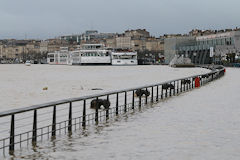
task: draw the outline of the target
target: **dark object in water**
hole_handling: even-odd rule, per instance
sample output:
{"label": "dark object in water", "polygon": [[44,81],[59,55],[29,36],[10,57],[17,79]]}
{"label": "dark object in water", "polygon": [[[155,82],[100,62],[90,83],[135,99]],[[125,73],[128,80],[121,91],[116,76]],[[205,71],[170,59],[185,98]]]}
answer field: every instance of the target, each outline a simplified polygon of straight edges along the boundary
{"label": "dark object in water", "polygon": [[169,84],[167,83],[162,85],[162,89],[168,90],[166,89],[171,89],[171,90],[175,88],[173,84]]}
{"label": "dark object in water", "polygon": [[110,102],[106,99],[95,99],[91,101],[91,105],[90,108],[93,109],[100,109],[102,105],[103,106],[104,106],[105,109],[109,109],[110,105]]}
{"label": "dark object in water", "polygon": [[151,93],[147,90],[138,89],[138,91],[137,89],[135,93],[137,97],[145,95],[147,98],[150,94]]}
{"label": "dark object in water", "polygon": [[93,88],[90,90],[104,90],[101,88]]}

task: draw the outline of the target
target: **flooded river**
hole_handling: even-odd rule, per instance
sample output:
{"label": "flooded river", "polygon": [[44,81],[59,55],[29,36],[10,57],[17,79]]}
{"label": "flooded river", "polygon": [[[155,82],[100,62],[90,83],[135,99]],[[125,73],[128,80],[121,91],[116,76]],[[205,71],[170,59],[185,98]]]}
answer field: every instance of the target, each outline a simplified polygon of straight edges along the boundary
{"label": "flooded river", "polygon": [[94,126],[85,130],[77,130],[71,137],[64,135],[58,136],[56,140],[40,143],[38,147],[34,149],[29,148],[16,152],[16,159],[70,159],[97,160],[102,159],[106,160],[110,159],[123,160],[140,160],[153,159],[174,160],[178,159],[185,160],[191,159],[198,160],[206,159],[215,160],[238,160],[240,156],[240,107],[239,103],[240,95],[239,93],[240,89],[239,76],[240,78],[240,69],[235,69],[227,68],[226,75],[222,78],[206,85],[202,87],[169,99],[157,104],[145,108],[141,111],[137,111],[131,114],[128,114],[106,124],[101,124],[98,126]]}

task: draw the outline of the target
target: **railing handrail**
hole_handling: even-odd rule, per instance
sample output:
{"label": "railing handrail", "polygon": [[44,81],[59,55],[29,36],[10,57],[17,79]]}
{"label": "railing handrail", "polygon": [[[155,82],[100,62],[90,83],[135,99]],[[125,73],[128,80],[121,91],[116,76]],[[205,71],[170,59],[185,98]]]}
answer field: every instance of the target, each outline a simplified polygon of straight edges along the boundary
{"label": "railing handrail", "polygon": [[[151,84],[135,88],[131,88],[118,90],[113,91],[105,92],[98,94],[89,95],[75,98],[72,98],[55,101],[47,103],[40,104],[31,106],[18,109],[14,109],[7,111],[0,112],[0,118],[3,117],[15,114],[23,113],[24,112],[33,111],[33,110],[45,108],[55,106],[72,102],[80,101],[88,99],[110,95],[117,93],[121,93],[135,90],[145,88],[162,85],[168,83],[181,80],[200,76],[208,74],[213,74],[218,72],[224,70],[224,67],[222,66],[223,68],[221,69],[212,71],[208,73],[200,74],[195,75],[181,78],[176,79],[163,82],[154,84]],[[212,69],[214,69],[213,67]]]}

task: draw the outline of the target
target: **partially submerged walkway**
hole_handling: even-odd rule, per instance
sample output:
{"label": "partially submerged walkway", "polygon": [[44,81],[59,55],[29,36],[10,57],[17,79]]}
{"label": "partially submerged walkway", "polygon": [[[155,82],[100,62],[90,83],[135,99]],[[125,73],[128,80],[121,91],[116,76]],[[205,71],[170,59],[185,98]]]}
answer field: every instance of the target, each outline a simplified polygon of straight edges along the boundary
{"label": "partially submerged walkway", "polygon": [[156,104],[156,107],[151,108],[140,114],[134,115],[115,123],[111,126],[100,129],[100,134],[89,135],[87,138],[81,138],[77,135],[69,141],[67,140],[57,142],[55,149],[56,151],[49,151],[48,156],[58,159],[77,159],[81,154],[81,159],[117,159],[121,160],[130,159],[137,159],[142,160],[149,159],[184,160],[188,159],[201,160],[205,159],[210,160],[238,160],[240,156],[240,101],[240,85],[239,81],[240,77],[240,69],[227,68],[226,75],[222,78],[199,89],[184,93],[177,97],[168,100],[163,103]]}

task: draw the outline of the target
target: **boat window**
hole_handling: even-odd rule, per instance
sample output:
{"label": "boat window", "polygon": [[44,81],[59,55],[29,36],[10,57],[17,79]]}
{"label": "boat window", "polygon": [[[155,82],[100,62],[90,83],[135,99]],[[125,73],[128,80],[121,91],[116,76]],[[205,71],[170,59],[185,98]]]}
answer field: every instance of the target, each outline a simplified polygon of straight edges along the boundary
{"label": "boat window", "polygon": [[50,58],[52,57],[53,59],[54,55],[52,54],[47,56]]}

